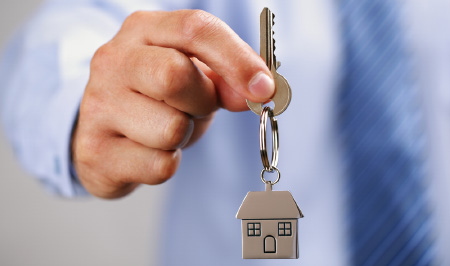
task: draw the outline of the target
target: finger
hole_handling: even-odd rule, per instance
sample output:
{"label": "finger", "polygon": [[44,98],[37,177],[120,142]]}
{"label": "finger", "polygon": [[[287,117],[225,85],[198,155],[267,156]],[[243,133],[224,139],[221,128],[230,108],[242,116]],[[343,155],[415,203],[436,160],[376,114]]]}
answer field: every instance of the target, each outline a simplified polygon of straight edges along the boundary
{"label": "finger", "polygon": [[170,12],[136,12],[127,18],[119,34],[122,39],[139,38],[144,44],[174,48],[189,55],[193,55],[206,64],[225,80],[227,84],[243,97],[256,102],[262,102],[270,98],[274,92],[274,83],[271,74],[264,61],[235,33],[222,21],[208,13],[198,10],[182,10]]}
{"label": "finger", "polygon": [[217,105],[217,98],[213,82],[202,72],[196,67],[189,57],[174,49],[151,46],[141,46],[134,51],[129,60],[130,67],[125,69],[131,70],[128,72],[130,84],[133,88],[153,98],[164,102],[177,109],[195,116],[204,116],[215,110]]}
{"label": "finger", "polygon": [[[120,89],[124,87],[132,89],[157,100],[162,101],[175,108],[196,117],[206,116],[217,108],[217,96],[215,91],[214,84],[204,73],[200,71],[186,55],[174,49],[154,46],[139,45],[132,48],[122,49],[114,44],[108,44],[101,47],[96,54],[94,67],[98,66],[104,68],[104,65],[113,65],[108,72],[109,79],[111,79],[123,86],[115,86]],[[119,63],[111,64],[110,59],[110,54],[118,50],[121,51]],[[93,77],[91,82],[97,82],[99,87],[102,86],[103,76],[97,78]]]}
{"label": "finger", "polygon": [[205,64],[194,57],[192,60],[195,64],[215,85],[216,89],[218,106],[226,109],[230,111],[242,111],[249,110],[248,106],[244,98],[230,87],[221,76],[216,73]]}
{"label": "finger", "polygon": [[[149,148],[123,137],[119,137],[111,135],[107,136],[104,135],[100,138],[91,136],[79,140],[79,150],[83,150],[83,153],[78,153],[76,164],[77,172],[83,184],[90,193],[96,196],[104,198],[115,198],[120,197],[129,193],[139,184],[146,184],[153,185],[162,183],[168,180],[177,170],[181,157],[181,150],[169,151],[165,151]],[[95,134],[99,136],[102,134]]]}
{"label": "finger", "polygon": [[194,127],[194,123],[191,117],[184,113],[170,106],[163,102],[155,100],[144,95],[133,91],[128,91],[125,97],[117,98],[113,98],[113,105],[118,106],[114,114],[115,119],[110,121],[108,125],[111,130],[145,146],[158,149],[173,150],[183,147],[189,140],[192,134]]}
{"label": "finger", "polygon": [[125,138],[115,138],[112,146],[111,144],[108,154],[105,154],[105,159],[109,160],[111,164],[114,163],[114,167],[105,168],[104,175],[113,177],[115,181],[126,184],[131,183],[154,185],[163,183],[173,176],[177,169],[181,158],[181,150],[167,151],[149,148]]}

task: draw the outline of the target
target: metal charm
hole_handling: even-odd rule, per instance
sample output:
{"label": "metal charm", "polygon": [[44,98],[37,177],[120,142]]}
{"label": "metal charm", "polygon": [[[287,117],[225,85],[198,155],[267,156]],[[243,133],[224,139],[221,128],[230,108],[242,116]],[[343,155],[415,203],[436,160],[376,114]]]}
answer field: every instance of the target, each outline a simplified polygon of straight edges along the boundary
{"label": "metal charm", "polygon": [[266,182],[266,191],[260,192],[248,192],[236,216],[237,218],[242,220],[242,255],[244,259],[296,259],[299,257],[298,246],[298,219],[304,216],[289,191],[272,191],[272,183]]}

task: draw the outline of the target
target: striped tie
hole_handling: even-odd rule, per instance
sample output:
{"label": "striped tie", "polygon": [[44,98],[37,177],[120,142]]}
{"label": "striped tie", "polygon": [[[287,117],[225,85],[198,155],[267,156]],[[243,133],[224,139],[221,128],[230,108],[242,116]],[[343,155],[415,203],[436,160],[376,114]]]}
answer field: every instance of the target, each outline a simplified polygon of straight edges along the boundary
{"label": "striped tie", "polygon": [[399,20],[399,7],[397,2],[392,0],[340,0],[342,16],[345,48],[345,70],[341,93],[339,97],[340,121],[348,168],[348,185],[350,248],[352,263],[357,266],[366,265],[433,265],[434,249],[431,233],[431,219],[423,184],[424,172],[424,137],[420,128],[422,116],[418,100],[418,91],[412,86],[413,82],[410,78],[411,65],[404,50]]}

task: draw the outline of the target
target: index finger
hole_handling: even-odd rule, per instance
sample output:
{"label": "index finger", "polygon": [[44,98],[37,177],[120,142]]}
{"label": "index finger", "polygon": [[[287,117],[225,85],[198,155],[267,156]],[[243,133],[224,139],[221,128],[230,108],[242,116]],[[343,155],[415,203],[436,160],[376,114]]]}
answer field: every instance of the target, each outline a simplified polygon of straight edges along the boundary
{"label": "index finger", "polygon": [[122,27],[123,37],[130,38],[140,38],[143,44],[174,48],[188,55],[196,57],[224,79],[227,84],[237,93],[243,97],[255,102],[264,102],[273,95],[275,88],[274,82],[271,74],[265,63],[259,55],[246,43],[225,23],[216,17],[204,11],[198,10],[181,10],[177,11],[167,12],[162,11],[154,12],[139,11],[134,13],[127,18]]}

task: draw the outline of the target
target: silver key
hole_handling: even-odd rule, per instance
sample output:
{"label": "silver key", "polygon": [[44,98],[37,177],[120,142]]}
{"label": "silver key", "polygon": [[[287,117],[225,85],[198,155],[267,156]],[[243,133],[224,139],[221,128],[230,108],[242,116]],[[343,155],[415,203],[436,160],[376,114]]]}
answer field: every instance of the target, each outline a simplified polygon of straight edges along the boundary
{"label": "silver key", "polygon": [[[271,27],[274,25],[274,19],[275,15],[266,7],[262,11],[260,18],[260,56],[264,59],[274,78],[275,84],[275,94],[271,100],[274,102],[273,115],[276,116],[284,112],[290,103],[292,95],[291,89],[286,79],[276,71],[281,64],[276,59],[274,52],[275,48],[275,39],[273,38],[274,32]],[[257,103],[246,100],[249,108],[257,115],[261,115],[264,103]]]}

